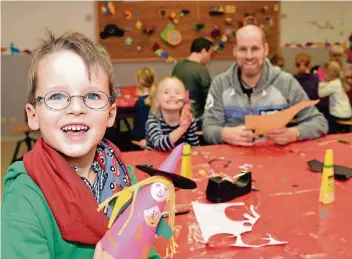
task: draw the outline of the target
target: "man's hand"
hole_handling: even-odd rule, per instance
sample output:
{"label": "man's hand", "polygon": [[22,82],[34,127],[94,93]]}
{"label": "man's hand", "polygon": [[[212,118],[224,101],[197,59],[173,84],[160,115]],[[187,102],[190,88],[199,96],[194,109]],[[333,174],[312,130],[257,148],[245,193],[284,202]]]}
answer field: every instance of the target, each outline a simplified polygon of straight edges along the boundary
{"label": "man's hand", "polygon": [[242,126],[232,127],[224,127],[222,130],[222,135],[223,141],[227,143],[232,145],[245,146],[253,146],[254,144],[254,140],[258,138],[256,134],[251,131],[247,129],[245,125],[240,125]]}
{"label": "man's hand", "polygon": [[96,246],[94,254],[93,259],[114,259],[110,254],[103,250],[102,245],[101,247],[100,241]]}
{"label": "man's hand", "polygon": [[299,132],[297,128],[296,127],[293,127],[289,128],[284,128],[276,130],[274,130],[268,133],[267,137],[275,142],[276,144],[281,145],[285,145],[298,140]]}

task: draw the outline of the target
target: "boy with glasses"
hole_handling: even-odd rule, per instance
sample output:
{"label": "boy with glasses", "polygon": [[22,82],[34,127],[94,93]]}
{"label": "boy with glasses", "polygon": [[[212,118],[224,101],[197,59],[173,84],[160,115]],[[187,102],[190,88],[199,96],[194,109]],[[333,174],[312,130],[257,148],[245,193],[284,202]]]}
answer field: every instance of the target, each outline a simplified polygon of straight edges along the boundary
{"label": "boy with glasses", "polygon": [[[116,114],[115,94],[113,88],[114,70],[108,54],[104,48],[78,33],[69,33],[57,38],[49,32],[49,39],[43,42],[34,55],[29,71],[29,95],[26,109],[29,127],[34,130],[40,130],[42,136],[31,151],[24,155],[23,160],[16,162],[9,167],[5,180],[5,187],[2,208],[2,231],[7,234],[2,239],[2,258],[57,258],[113,258],[102,250],[101,245],[95,246],[107,232],[108,223],[112,210],[111,206],[104,212],[97,212],[98,204],[125,187],[137,182],[132,170],[123,163],[119,149],[103,137],[107,127],[113,126]],[[152,250],[151,257],[160,258]]]}

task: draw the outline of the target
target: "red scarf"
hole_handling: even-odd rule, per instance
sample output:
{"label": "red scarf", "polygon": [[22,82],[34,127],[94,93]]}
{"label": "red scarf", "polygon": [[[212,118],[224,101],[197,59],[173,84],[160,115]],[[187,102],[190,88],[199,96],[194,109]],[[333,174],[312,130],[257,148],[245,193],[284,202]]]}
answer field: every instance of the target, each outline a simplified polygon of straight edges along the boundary
{"label": "red scarf", "polygon": [[[54,149],[47,145],[41,137],[36,143],[33,149],[24,155],[23,161],[26,170],[29,175],[41,190],[55,218],[64,240],[93,245],[97,244],[104,235],[108,228],[108,219],[103,212],[97,212],[98,205],[94,197],[80,177],[63,157]],[[114,145],[110,143],[116,155],[121,159],[121,151]]]}

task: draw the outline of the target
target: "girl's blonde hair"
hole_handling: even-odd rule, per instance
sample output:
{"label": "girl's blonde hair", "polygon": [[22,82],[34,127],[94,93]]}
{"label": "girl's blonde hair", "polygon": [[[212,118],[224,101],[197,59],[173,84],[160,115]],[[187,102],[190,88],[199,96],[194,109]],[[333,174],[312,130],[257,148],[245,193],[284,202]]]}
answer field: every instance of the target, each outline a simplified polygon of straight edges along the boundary
{"label": "girl's blonde hair", "polygon": [[185,87],[182,81],[178,78],[174,76],[170,77],[170,76],[166,77],[165,77],[159,81],[153,93],[152,99],[151,112],[154,115],[158,117],[159,115],[160,117],[160,110],[158,105],[157,98],[156,97],[158,92],[162,85],[163,86],[169,79],[174,80],[180,83],[184,88],[185,90]]}
{"label": "girl's blonde hair", "polygon": [[109,221],[109,229],[115,221],[118,214],[125,205],[132,199],[130,213],[126,221],[120,230],[118,235],[122,235],[123,232],[132,218],[135,204],[136,200],[139,190],[143,187],[151,184],[157,182],[164,184],[168,189],[169,194],[166,200],[168,204],[169,217],[168,224],[171,229],[173,234],[170,239],[169,244],[167,248],[167,256],[169,253],[169,248],[172,256],[176,251],[177,245],[174,239],[175,227],[174,229],[175,221],[175,189],[173,183],[168,179],[164,177],[160,176],[154,176],[148,178],[129,187],[126,187],[121,191],[115,194],[111,197],[99,205],[98,211],[107,206],[114,198],[118,198],[115,203],[112,214]]}
{"label": "girl's blonde hair", "polygon": [[341,66],[335,61],[329,61],[325,66],[326,71],[328,72],[336,78],[339,78],[340,76],[341,70]]}
{"label": "girl's blonde hair", "polygon": [[156,74],[154,69],[147,67],[143,67],[137,71],[137,79],[138,83],[141,81],[143,81],[143,87],[149,88],[149,96],[146,98],[145,103],[146,105],[151,106],[152,100],[152,94],[155,90],[155,88]]}

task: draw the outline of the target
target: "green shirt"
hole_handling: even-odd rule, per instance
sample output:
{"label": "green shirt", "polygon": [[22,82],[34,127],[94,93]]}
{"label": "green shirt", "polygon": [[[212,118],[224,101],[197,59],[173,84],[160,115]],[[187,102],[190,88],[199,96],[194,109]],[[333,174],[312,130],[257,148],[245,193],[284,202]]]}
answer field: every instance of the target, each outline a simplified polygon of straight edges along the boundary
{"label": "green shirt", "polygon": [[192,112],[193,116],[197,119],[201,118],[204,112],[204,108],[208,91],[211,83],[211,79],[208,71],[206,67],[202,65],[197,62],[188,60],[187,59],[177,63],[173,69],[172,76],[175,76],[181,80],[190,93],[190,99],[193,100],[192,105]]}
{"label": "green shirt", "polygon": [[[5,178],[4,194],[1,212],[1,258],[20,259],[71,259],[84,259],[93,258],[95,247],[66,241],[62,237],[58,226],[41,190],[32,180],[25,170],[23,161],[12,164],[9,168]],[[161,220],[156,233],[167,238],[171,236],[171,230],[167,225],[164,220]],[[136,178],[133,172],[133,168],[128,166],[130,177],[133,184],[137,182]],[[153,248],[148,258],[161,258]]]}

